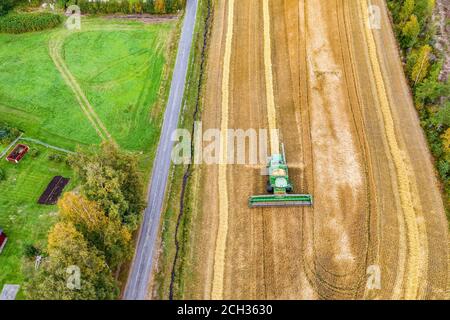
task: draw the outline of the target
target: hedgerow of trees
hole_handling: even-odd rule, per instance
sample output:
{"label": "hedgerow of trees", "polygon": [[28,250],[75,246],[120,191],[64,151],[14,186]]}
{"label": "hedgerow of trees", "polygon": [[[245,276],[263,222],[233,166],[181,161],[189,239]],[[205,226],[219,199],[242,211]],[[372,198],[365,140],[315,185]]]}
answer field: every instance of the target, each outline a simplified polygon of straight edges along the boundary
{"label": "hedgerow of trees", "polygon": [[400,1],[388,0],[388,5],[393,18],[395,31],[406,63],[405,69],[414,97],[416,106],[432,152],[435,158],[438,171],[444,185],[447,196],[447,212],[450,208],[450,103],[449,99],[450,93],[450,84],[448,78],[440,82],[439,77],[445,57],[435,48],[436,28],[431,17],[436,5],[435,0],[404,0]]}
{"label": "hedgerow of trees", "polygon": [[48,12],[24,13],[15,12],[15,7],[26,6],[32,6],[39,5],[39,3],[35,1],[17,0],[0,0],[0,32],[9,33],[20,33],[43,30],[53,28],[61,24],[63,20],[62,16]]}
{"label": "hedgerow of trees", "polygon": [[126,0],[119,1],[115,0],[103,1],[75,0],[63,1],[65,0],[59,0],[63,7],[67,7],[68,5],[75,4],[79,6],[82,13],[91,14],[111,14],[115,13],[132,14],[140,14],[144,13],[157,14],[175,13],[185,7],[186,0]]}
{"label": "hedgerow of trees", "polygon": [[17,34],[26,32],[39,31],[53,28],[61,24],[62,24],[63,20],[62,16],[48,12],[40,12],[38,13],[11,13],[7,15],[0,18],[0,32],[11,33]]}

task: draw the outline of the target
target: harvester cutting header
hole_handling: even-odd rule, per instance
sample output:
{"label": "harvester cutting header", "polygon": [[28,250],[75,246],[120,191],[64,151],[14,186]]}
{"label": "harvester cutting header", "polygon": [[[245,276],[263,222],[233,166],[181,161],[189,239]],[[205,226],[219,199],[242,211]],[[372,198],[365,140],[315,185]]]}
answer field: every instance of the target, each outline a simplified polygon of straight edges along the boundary
{"label": "harvester cutting header", "polygon": [[309,194],[292,194],[293,190],[293,187],[289,177],[284,148],[284,144],[281,144],[282,154],[273,154],[270,158],[267,166],[269,179],[267,183],[267,195],[257,195],[249,197],[249,208],[260,207],[280,207],[303,206],[313,206],[313,197]]}

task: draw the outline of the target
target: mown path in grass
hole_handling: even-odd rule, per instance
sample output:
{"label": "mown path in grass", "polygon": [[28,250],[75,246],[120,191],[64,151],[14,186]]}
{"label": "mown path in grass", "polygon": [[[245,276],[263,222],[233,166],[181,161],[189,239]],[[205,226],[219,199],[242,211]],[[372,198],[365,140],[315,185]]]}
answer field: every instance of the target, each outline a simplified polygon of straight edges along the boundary
{"label": "mown path in grass", "polygon": [[67,67],[61,55],[61,49],[66,36],[70,34],[69,31],[62,31],[56,34],[49,40],[49,53],[55,65],[65,82],[73,92],[75,97],[83,112],[94,128],[99,136],[103,140],[112,139],[111,135],[99,118],[91,104],[89,102],[84,93],[81,89],[77,81]]}
{"label": "mown path in grass", "polygon": [[[98,116],[111,133],[112,137],[123,147],[132,151],[143,151],[154,150],[150,147],[157,144],[162,116],[164,101],[168,93],[167,89],[170,78],[168,62],[169,45],[172,39],[175,24],[171,23],[148,25],[132,25],[112,24],[107,26],[93,25],[84,26],[83,32],[75,33],[66,39],[62,52],[65,62],[79,84]],[[107,50],[113,46],[115,50]]]}

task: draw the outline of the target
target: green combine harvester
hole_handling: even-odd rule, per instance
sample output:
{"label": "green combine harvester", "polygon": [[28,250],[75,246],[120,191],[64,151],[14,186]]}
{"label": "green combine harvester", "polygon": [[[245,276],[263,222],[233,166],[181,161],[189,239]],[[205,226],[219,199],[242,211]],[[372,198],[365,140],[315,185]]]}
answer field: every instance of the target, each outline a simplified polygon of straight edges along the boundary
{"label": "green combine harvester", "polygon": [[307,194],[291,194],[293,190],[293,187],[288,174],[288,167],[286,163],[286,159],[283,145],[281,145],[282,149],[282,154],[276,154],[272,155],[267,166],[269,177],[267,185],[267,192],[270,194],[262,195],[250,196],[248,204],[250,208],[263,207],[279,207],[302,206],[313,206],[313,199],[311,195]]}

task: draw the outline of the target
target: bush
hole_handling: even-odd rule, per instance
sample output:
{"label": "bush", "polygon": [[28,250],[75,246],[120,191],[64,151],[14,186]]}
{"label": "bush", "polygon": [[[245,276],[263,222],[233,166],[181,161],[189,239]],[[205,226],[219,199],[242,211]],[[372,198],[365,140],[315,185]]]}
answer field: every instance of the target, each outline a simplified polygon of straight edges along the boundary
{"label": "bush", "polygon": [[56,14],[48,13],[23,13],[19,14],[15,13],[12,13],[0,18],[0,32],[8,33],[12,33],[16,34],[34,31],[38,31],[53,28],[61,24],[63,20],[62,16]]}
{"label": "bush", "polygon": [[10,11],[18,4],[19,4],[20,0],[1,0],[0,3],[0,16],[6,15],[6,14]]}
{"label": "bush", "polygon": [[35,158],[40,155],[40,150],[35,148],[34,148],[29,151],[29,155],[33,158]]}
{"label": "bush", "polygon": [[24,253],[25,257],[29,258],[33,258],[37,256],[38,255],[40,255],[41,251],[39,248],[32,244],[26,244],[24,248]]}
{"label": "bush", "polygon": [[53,161],[59,163],[63,162],[65,159],[65,157],[59,154],[51,154],[48,156],[48,160],[51,161]]}

